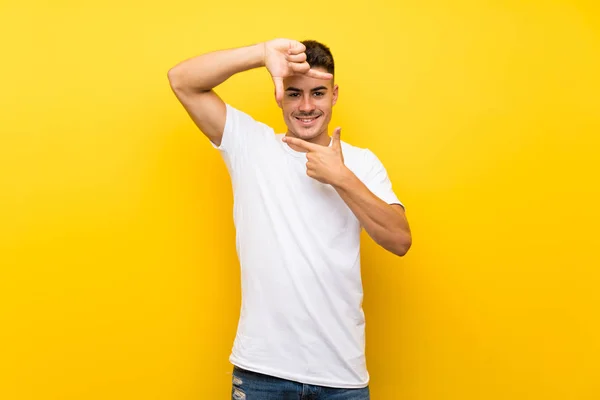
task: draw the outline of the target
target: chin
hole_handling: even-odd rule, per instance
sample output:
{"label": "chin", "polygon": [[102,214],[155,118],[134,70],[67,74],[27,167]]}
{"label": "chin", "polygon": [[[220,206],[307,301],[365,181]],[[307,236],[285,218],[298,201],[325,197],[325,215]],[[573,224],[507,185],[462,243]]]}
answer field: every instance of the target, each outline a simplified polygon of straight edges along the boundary
{"label": "chin", "polygon": [[310,140],[319,137],[323,133],[324,129],[322,125],[318,126],[312,127],[308,129],[304,127],[298,126],[293,126],[293,131],[294,135],[304,140]]}
{"label": "chin", "polygon": [[304,132],[296,130],[294,133],[300,138],[304,140],[310,140],[316,138],[321,134],[320,131],[318,131]]}

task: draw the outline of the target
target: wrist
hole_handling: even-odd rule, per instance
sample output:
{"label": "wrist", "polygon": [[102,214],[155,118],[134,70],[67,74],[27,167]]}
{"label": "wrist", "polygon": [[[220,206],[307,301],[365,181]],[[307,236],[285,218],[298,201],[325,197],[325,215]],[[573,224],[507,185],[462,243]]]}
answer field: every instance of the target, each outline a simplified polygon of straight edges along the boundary
{"label": "wrist", "polygon": [[258,67],[265,67],[266,65],[266,48],[267,42],[261,42],[256,45],[256,49],[258,60]]}
{"label": "wrist", "polygon": [[241,56],[245,59],[244,64],[245,64],[244,69],[245,70],[257,68],[265,66],[264,59],[265,61],[265,48],[264,43],[260,43],[252,45],[239,49],[244,51],[243,56]]}
{"label": "wrist", "polygon": [[345,165],[343,165],[337,178],[335,182],[332,183],[332,186],[337,190],[347,191],[354,181],[358,179],[350,169]]}

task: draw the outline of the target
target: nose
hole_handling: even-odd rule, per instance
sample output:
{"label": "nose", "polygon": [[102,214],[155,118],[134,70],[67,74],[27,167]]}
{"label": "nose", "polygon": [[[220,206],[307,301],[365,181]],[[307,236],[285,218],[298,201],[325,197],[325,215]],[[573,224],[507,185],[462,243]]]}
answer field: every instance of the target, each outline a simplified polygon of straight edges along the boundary
{"label": "nose", "polygon": [[299,109],[301,111],[307,113],[311,112],[315,109],[315,105],[313,104],[313,100],[311,96],[304,96],[300,104]]}

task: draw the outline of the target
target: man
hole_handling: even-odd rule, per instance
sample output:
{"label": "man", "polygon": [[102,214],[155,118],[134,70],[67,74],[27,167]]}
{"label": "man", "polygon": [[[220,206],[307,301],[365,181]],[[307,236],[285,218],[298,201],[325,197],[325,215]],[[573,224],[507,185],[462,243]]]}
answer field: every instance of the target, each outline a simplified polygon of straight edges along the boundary
{"label": "man", "polygon": [[[362,227],[381,246],[401,257],[411,247],[411,235],[403,206],[394,193],[384,167],[372,152],[341,141],[339,127],[329,137],[328,128],[339,87],[334,83],[334,63],[330,50],[319,42],[276,39],[251,46],[208,53],[182,62],[167,73],[172,89],[193,120],[223,157],[233,183],[237,251],[241,266],[242,304],[238,328],[230,359],[234,366],[232,398],[249,400],[310,399],[365,400],[369,398],[369,380],[364,353],[364,314],[362,308],[363,291],[360,270],[360,232]],[[264,66],[270,72],[275,86],[275,97],[287,126],[286,134],[276,134],[273,129],[222,101],[213,89],[236,73]]]}

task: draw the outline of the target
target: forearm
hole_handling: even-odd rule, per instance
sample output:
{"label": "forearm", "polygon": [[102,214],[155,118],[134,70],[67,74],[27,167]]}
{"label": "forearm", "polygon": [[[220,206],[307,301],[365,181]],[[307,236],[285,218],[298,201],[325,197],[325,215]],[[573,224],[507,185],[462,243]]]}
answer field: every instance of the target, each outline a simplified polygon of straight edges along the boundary
{"label": "forearm", "polygon": [[200,55],[181,62],[169,70],[168,75],[170,82],[174,89],[183,91],[196,92],[210,91],[233,75],[240,72],[264,66],[264,44],[260,43],[251,46],[217,51]]}
{"label": "forearm", "polygon": [[405,216],[371,192],[350,170],[346,170],[346,172],[340,180],[333,186],[341,197],[352,211],[370,236],[374,241],[387,250],[397,255],[402,256],[407,252],[411,245],[411,235],[409,226]]}

